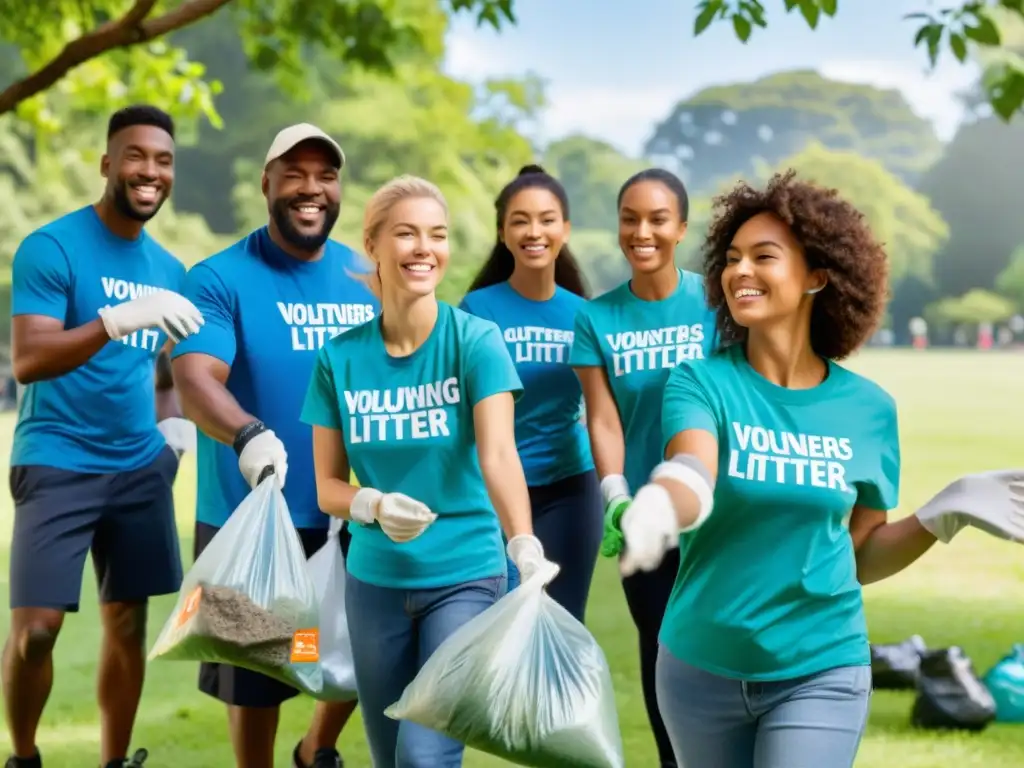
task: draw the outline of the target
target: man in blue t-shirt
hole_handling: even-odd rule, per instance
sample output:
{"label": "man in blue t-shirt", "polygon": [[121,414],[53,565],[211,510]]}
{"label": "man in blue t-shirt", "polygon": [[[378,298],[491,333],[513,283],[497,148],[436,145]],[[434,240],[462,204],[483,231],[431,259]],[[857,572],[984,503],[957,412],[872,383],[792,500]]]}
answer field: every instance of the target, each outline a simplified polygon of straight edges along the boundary
{"label": "man in blue t-shirt", "polygon": [[186,268],[143,230],[169,196],[174,178],[174,127],[170,116],[152,107],[134,106],[112,115],[101,169],[107,184],[101,200],[64,216],[28,234],[15,253],[12,277],[12,336],[14,376],[24,386],[11,455],[10,484],[15,510],[10,566],[11,627],[3,658],[3,691],[13,751],[6,768],[38,768],[43,764],[34,739],[52,683],[52,651],[66,612],[78,611],[85,558],[91,549],[99,588],[103,634],[98,686],[102,766],[136,765],[126,760],[144,677],[146,609],[148,597],[178,592],[183,576],[171,493],[181,451],[188,447],[190,423],[181,419],[166,366],[155,376],[155,362],[167,344],[197,332],[204,321],[197,308],[180,294]]}
{"label": "man in blue t-shirt", "polygon": [[[308,558],[327,541],[329,518],[319,510],[312,461],[312,430],[299,417],[318,351],[325,341],[376,316],[379,303],[353,273],[360,268],[354,251],[328,238],[340,211],[340,174],[346,158],[338,144],[320,129],[305,123],[283,129],[274,140],[266,158],[261,187],[268,204],[270,222],[223,251],[191,268],[185,293],[202,309],[206,322],[202,332],[174,349],[173,368],[185,411],[198,425],[198,482],[195,551],[196,558],[264,475],[272,470],[281,481],[291,514]],[[257,673],[224,665],[202,664],[199,689],[227,704],[236,760],[249,768],[272,768],[280,704],[298,694],[295,689]],[[335,745],[355,703],[319,704],[312,727],[292,753],[295,767],[332,768],[343,765]],[[346,550],[348,533],[343,531],[342,548]]]}

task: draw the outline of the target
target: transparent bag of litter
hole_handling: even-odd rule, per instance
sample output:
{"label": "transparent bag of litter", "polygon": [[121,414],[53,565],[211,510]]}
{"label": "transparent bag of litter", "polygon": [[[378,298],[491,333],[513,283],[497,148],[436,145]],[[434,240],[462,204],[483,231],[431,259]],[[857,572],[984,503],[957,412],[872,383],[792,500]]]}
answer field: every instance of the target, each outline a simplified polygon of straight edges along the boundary
{"label": "transparent bag of litter", "polygon": [[247,496],[207,546],[185,576],[178,601],[150,653],[149,659],[215,662],[245,668],[271,677],[315,696],[323,689],[320,663],[318,605],[315,589],[308,573],[305,553],[277,480],[272,474]]}
{"label": "transparent bag of litter", "polygon": [[345,604],[345,583],[346,579],[345,562],[340,540],[343,522],[340,518],[331,518],[328,540],[308,561],[308,571],[316,590],[320,617],[320,659],[323,677],[323,688],[316,698],[325,701],[349,701],[357,699],[353,658]]}
{"label": "transparent bag of litter", "polygon": [[623,768],[625,763],[610,672],[603,652],[589,631],[542,589],[558,571],[555,565],[550,570],[538,573],[452,634],[431,656],[397,702],[384,711],[390,718],[411,721],[445,734],[469,746],[520,765],[538,768]]}

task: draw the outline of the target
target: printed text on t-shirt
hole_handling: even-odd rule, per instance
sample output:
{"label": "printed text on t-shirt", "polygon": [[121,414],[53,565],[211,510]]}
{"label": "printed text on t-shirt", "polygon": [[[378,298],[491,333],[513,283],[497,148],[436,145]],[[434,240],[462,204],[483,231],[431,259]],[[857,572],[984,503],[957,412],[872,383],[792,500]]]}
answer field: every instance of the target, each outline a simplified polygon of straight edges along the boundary
{"label": "printed text on t-shirt", "polygon": [[375,315],[373,305],[360,303],[319,303],[285,302],[277,301],[277,307],[283,320],[290,328],[292,350],[298,351],[318,351],[326,341],[354,327],[372,319]]}
{"label": "printed text on t-shirt", "polygon": [[502,334],[515,363],[564,363],[568,361],[568,350],[572,344],[574,335],[572,331],[562,330],[536,326],[508,327]]}
{"label": "printed text on t-shirt", "polygon": [[753,481],[824,488],[849,492],[845,479],[846,465],[854,456],[850,438],[796,433],[732,422],[732,427],[738,448],[731,448],[728,469],[729,477]]}
{"label": "printed text on t-shirt", "polygon": [[449,436],[448,409],[461,401],[458,378],[451,377],[431,383],[380,390],[345,390],[344,395],[345,404],[349,417],[349,439],[351,444],[409,440],[419,440]]}
{"label": "printed text on t-shirt", "polygon": [[702,344],[705,337],[703,323],[690,324],[638,331],[625,331],[605,336],[613,352],[613,374],[616,378],[636,372],[675,368],[684,361],[704,358]]}

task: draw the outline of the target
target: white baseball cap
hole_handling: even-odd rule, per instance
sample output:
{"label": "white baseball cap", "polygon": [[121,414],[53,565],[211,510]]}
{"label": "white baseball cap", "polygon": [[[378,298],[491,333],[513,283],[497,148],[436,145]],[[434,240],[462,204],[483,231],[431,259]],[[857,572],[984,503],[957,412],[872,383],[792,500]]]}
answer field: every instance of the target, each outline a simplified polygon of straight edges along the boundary
{"label": "white baseball cap", "polygon": [[282,129],[275,137],[268,151],[265,161],[265,168],[274,160],[279,158],[304,141],[317,140],[327,145],[336,155],[339,170],[345,163],[345,155],[339,144],[325,132],[319,128],[309,123],[299,123]]}

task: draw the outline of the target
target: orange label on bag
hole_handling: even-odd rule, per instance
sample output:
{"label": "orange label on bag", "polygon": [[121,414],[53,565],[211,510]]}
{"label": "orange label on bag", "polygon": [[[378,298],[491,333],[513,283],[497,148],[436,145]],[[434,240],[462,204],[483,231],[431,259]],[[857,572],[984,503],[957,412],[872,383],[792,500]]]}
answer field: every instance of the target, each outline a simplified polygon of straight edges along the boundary
{"label": "orange label on bag", "polygon": [[291,663],[315,662],[319,662],[319,634],[318,629],[300,629],[294,633],[291,654]]}
{"label": "orange label on bag", "polygon": [[200,605],[202,593],[202,586],[197,586],[187,597],[176,621],[176,627],[180,628],[194,616],[198,610]]}

